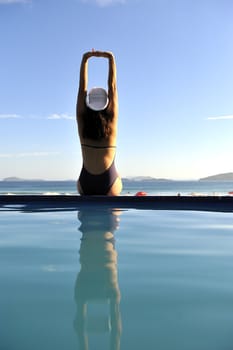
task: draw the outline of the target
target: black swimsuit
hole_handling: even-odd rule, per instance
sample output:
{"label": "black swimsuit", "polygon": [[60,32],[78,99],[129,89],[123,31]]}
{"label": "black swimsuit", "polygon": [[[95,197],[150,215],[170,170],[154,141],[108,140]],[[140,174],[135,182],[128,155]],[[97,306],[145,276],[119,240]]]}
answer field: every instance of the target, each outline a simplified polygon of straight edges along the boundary
{"label": "black swimsuit", "polygon": [[[86,195],[107,195],[113,184],[117,178],[118,176],[115,165],[115,161],[113,160],[111,166],[102,173],[100,174],[93,174],[89,173],[83,165],[80,175],[79,180],[83,194]],[[94,146],[90,145],[82,144],[82,146],[100,149],[105,148],[115,148],[115,146],[108,146],[104,147],[100,146]]]}

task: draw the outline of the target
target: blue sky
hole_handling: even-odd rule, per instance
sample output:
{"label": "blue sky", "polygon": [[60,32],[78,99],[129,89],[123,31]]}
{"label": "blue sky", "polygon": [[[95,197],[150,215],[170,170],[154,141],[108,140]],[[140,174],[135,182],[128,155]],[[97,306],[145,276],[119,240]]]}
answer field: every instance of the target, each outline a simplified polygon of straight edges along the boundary
{"label": "blue sky", "polygon": [[[218,173],[232,172],[233,131],[233,100],[232,96],[233,74],[233,2],[229,0],[36,0],[0,0],[0,40],[1,44],[0,69],[0,179],[10,176],[29,178],[62,179],[74,179],[78,176],[82,162],[75,118],[75,108],[81,56],[84,52],[93,48],[112,51],[115,55],[117,64],[119,97],[119,123],[117,157],[117,166],[122,176],[140,175],[178,179],[194,179]],[[107,67],[105,60],[91,59],[89,74],[89,86],[106,86]]]}

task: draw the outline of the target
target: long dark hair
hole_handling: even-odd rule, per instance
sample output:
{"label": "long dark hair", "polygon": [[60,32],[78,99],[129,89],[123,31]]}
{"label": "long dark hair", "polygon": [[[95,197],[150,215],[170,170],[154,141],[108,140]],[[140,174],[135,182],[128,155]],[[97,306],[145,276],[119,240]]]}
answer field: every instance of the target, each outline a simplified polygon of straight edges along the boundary
{"label": "long dark hair", "polygon": [[83,114],[83,127],[82,134],[83,138],[88,138],[93,140],[97,140],[106,139],[111,135],[112,130],[110,126],[110,122],[111,122],[113,117],[111,113],[107,112],[107,110],[106,109],[102,111],[94,111],[87,107],[85,112]]}

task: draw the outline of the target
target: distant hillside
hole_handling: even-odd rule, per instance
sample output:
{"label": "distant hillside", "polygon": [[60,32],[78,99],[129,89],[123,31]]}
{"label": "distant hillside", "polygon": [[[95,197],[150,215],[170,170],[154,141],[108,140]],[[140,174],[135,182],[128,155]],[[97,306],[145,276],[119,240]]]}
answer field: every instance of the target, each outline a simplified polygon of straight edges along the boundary
{"label": "distant hillside", "polygon": [[45,181],[41,179],[24,179],[16,177],[8,177],[6,178],[5,178],[1,181],[10,182],[17,182],[32,181]]}
{"label": "distant hillside", "polygon": [[201,181],[233,181],[233,173],[225,173],[221,174],[217,174],[215,175],[202,178],[198,179]]}
{"label": "distant hillside", "polygon": [[4,181],[8,182],[9,180],[9,182],[14,181],[24,181],[26,180],[16,177],[8,177],[6,178],[5,178],[1,181]]}
{"label": "distant hillside", "polygon": [[162,178],[155,178],[148,176],[136,176],[132,177],[129,177],[121,179],[125,182],[130,181],[130,182],[133,181],[144,181],[148,182],[161,181],[171,181],[173,180]]}

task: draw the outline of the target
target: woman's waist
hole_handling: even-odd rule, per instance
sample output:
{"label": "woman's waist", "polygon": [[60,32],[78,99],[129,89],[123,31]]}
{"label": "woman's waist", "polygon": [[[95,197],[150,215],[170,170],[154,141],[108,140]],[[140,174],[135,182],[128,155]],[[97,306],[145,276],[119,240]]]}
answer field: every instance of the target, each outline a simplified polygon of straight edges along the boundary
{"label": "woman's waist", "polygon": [[101,157],[96,155],[97,156],[89,157],[91,156],[86,157],[84,154],[83,158],[83,166],[89,173],[96,174],[100,174],[107,170],[113,163],[115,158],[115,154],[111,155],[106,155]]}
{"label": "woman's waist", "polygon": [[82,149],[85,150],[105,151],[111,150],[115,150],[116,148],[116,144],[114,142],[110,143],[98,143],[82,142],[81,145]]}

